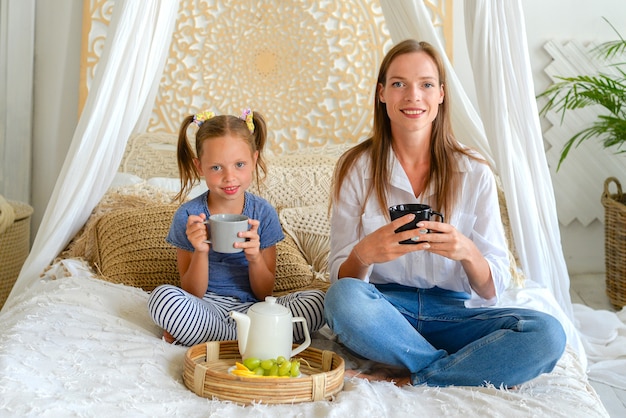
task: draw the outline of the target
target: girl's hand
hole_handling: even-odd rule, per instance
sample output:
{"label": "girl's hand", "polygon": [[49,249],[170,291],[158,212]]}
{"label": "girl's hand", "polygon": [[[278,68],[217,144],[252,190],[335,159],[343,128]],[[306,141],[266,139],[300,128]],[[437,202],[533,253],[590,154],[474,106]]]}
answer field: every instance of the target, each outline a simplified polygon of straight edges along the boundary
{"label": "girl's hand", "polygon": [[258,234],[258,228],[261,223],[257,220],[249,218],[248,222],[251,227],[248,231],[240,232],[238,233],[238,237],[246,238],[246,242],[237,242],[234,244],[235,248],[242,248],[248,261],[251,262],[261,258],[260,251],[260,237]]}
{"label": "girl's hand", "polygon": [[210,246],[206,241],[208,240],[208,234],[207,227],[205,224],[206,216],[203,212],[199,215],[189,215],[186,227],[186,236],[197,252],[209,252]]}

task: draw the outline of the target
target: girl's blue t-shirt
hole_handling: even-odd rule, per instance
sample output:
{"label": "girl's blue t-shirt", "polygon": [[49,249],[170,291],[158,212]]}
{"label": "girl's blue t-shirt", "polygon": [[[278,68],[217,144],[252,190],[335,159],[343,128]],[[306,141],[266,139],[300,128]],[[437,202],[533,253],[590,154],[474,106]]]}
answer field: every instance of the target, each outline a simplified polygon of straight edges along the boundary
{"label": "girl's blue t-shirt", "polygon": [[[216,252],[210,249],[209,254],[209,281],[207,292],[212,292],[224,296],[238,297],[243,302],[257,302],[250,285],[248,270],[248,262],[243,252],[230,254]],[[276,211],[271,204],[264,199],[249,192],[245,192],[243,214],[249,217],[260,221],[258,232],[260,239],[260,248],[263,249],[274,245],[284,239],[283,231]],[[172,222],[166,241],[176,247],[193,253],[194,249],[186,236],[186,225],[188,216],[204,213],[208,219],[210,215],[207,204],[208,191],[201,195],[181,205],[175,213]]]}

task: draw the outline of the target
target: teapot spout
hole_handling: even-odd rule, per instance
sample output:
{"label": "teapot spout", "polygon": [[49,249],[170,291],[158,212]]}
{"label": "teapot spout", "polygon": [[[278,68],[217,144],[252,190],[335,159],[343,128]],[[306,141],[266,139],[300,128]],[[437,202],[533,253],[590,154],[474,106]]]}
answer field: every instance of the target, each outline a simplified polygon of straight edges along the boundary
{"label": "teapot spout", "polygon": [[241,313],[236,311],[231,311],[230,315],[235,321],[237,325],[237,334],[238,346],[240,354],[243,359],[246,349],[247,343],[250,326],[250,317],[246,314]]}

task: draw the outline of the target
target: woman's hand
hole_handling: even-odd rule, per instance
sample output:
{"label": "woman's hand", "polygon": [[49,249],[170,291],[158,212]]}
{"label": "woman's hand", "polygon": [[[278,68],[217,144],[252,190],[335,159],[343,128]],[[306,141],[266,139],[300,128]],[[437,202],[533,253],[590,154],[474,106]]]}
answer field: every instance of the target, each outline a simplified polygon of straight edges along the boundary
{"label": "woman's hand", "polygon": [[461,233],[453,226],[446,223],[430,221],[422,221],[417,224],[418,228],[416,232],[419,241],[427,245],[421,245],[421,248],[435,254],[457,261],[462,261],[471,257],[478,250],[473,242],[467,237]]}
{"label": "woman's hand", "polygon": [[[486,299],[490,299],[496,296],[495,287],[491,274],[491,269],[486,259],[476,246],[473,241],[461,233],[453,226],[445,223],[428,221],[422,221],[417,224],[419,233],[419,241],[425,242],[419,246],[423,249],[450,259],[460,261],[468,277],[469,282],[472,288],[482,297]],[[431,233],[425,233],[429,228]]]}
{"label": "woman's hand", "polygon": [[[396,233],[394,231],[413,220],[416,215],[408,214],[393,221],[379,228],[363,238],[353,249],[356,253],[361,264],[368,265],[387,262],[395,259],[410,252],[427,249],[429,247],[423,243],[415,244],[400,244],[400,241],[413,239],[415,241],[421,240],[422,234],[416,229]],[[427,229],[423,229],[422,233],[425,233]]]}
{"label": "woman's hand", "polygon": [[186,236],[196,251],[201,252],[208,253],[210,246],[208,242],[207,244],[208,236],[207,227],[205,223],[206,221],[206,215],[203,212],[199,215],[189,215],[187,220],[186,229]]}
{"label": "woman's hand", "polygon": [[408,214],[389,223],[379,228],[366,236],[354,246],[350,254],[341,266],[338,273],[338,278],[349,277],[359,278],[363,279],[366,275],[369,267],[373,264],[388,262],[412,251],[423,250],[427,248],[427,244],[406,245],[400,244],[400,241],[410,239],[417,236],[417,230],[413,230],[396,233],[394,231],[413,220],[415,216],[414,214]]}

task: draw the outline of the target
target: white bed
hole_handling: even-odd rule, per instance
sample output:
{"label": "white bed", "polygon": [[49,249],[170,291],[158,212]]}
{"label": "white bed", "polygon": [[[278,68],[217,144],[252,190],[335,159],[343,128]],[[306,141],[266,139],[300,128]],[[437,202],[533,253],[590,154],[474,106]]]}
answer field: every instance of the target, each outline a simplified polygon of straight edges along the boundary
{"label": "white bed", "polygon": [[[387,382],[368,382],[359,378],[346,379],[344,389],[332,400],[290,405],[272,405],[258,404],[245,407],[222,401],[202,398],[187,389],[182,380],[183,356],[188,348],[167,344],[160,337],[160,331],[149,317],[146,307],[148,293],[138,288],[99,280],[81,260],[74,259],[57,262],[38,283],[17,298],[13,307],[0,317],[0,415],[49,417],[70,416],[174,416],[202,417],[211,416],[236,417],[341,417],[358,415],[372,417],[430,416],[469,417],[608,417],[607,413],[573,351],[569,348],[552,373],[541,376],[511,392],[492,387],[464,388],[397,387]],[[367,367],[346,354],[336,344],[317,332],[313,346],[334,349],[346,358],[348,367]]]}
{"label": "white bed", "polygon": [[[268,109],[275,135],[270,146],[276,152],[299,149],[304,153],[320,153],[321,146],[356,142],[369,128],[371,83],[362,82],[375,74],[375,62],[390,39],[372,39],[368,36],[384,34],[381,21],[395,16],[381,13],[379,2],[356,0],[343,10],[336,10],[334,2],[308,2],[301,7],[307,18],[326,7],[329,13],[317,13],[328,18],[327,30],[335,30],[328,38],[338,43],[319,45],[318,31],[303,32],[296,19],[275,22],[280,30],[269,28],[263,38],[232,36],[242,30],[256,30],[257,22],[247,18],[251,13],[234,13],[240,21],[225,22],[215,13],[215,27],[221,29],[219,42],[212,42],[205,30],[210,13],[195,19],[184,19],[170,50],[185,63],[169,66],[164,77],[157,67],[157,50],[171,40],[162,27],[149,22],[145,26],[155,30],[124,32],[124,28],[135,28],[159,8],[152,3],[118,2],[135,21],[117,27],[121,45],[103,48],[105,57],[118,57],[120,67],[93,80],[115,92],[110,99],[87,101],[59,182],[50,201],[56,204],[44,218],[48,223],[35,241],[32,259],[22,272],[8,306],[0,314],[0,416],[222,416],[339,417],[359,415],[377,417],[424,416],[481,417],[608,417],[606,410],[587,379],[584,363],[577,357],[580,347],[570,345],[552,374],[543,375],[510,392],[492,387],[470,388],[397,387],[390,383],[346,379],[343,391],[332,400],[290,405],[255,405],[244,407],[232,403],[198,397],[182,383],[184,347],[166,344],[146,312],[147,291],[139,287],[104,281],[97,272],[78,256],[55,261],[41,278],[39,266],[47,264],[76,231],[75,219],[85,220],[97,201],[92,195],[105,191],[120,158],[124,143],[137,126],[174,130],[188,110],[206,106],[206,101],[214,95],[211,104],[227,112],[244,105]],[[297,56],[301,49],[324,50],[325,57],[341,64],[333,68],[320,65],[319,71],[305,74],[322,84],[313,83],[298,91],[293,102],[307,105],[293,107],[274,101],[276,89],[272,72],[266,84],[246,58],[229,62],[237,68],[222,67],[219,53],[217,61],[195,56],[195,51],[213,52],[213,46],[241,51],[271,52],[286,26],[291,26],[291,55]],[[436,41],[424,4],[415,1],[419,16],[411,18],[407,11],[394,17],[408,17],[408,21],[394,24],[396,34]],[[530,286],[508,292],[503,303],[546,308],[556,303],[545,287],[534,288]],[[351,357],[323,333],[316,333],[312,346],[332,349],[345,357],[347,366],[366,370],[373,365]],[[301,71],[315,67],[295,60],[293,68],[277,66],[279,87],[286,88],[298,85]],[[183,89],[173,81],[181,81],[178,70],[185,70],[215,66],[214,71],[191,77]],[[166,117],[149,120],[150,77],[162,87],[153,115]],[[232,85],[224,82],[233,74],[247,82],[244,97],[234,95]],[[466,123],[461,130],[478,145],[482,143],[475,123]],[[199,21],[194,43],[181,42],[181,33],[196,33],[183,25]],[[342,20],[359,23],[364,32],[344,30]],[[147,86],[125,82],[127,76],[145,78]],[[191,97],[177,97],[191,85],[200,92]],[[95,18],[88,28],[106,26],[106,19]],[[88,1],[84,4],[99,3],[99,10],[110,11],[109,2]],[[162,166],[163,160],[147,159],[142,165]],[[100,49],[103,36],[95,33],[94,50]],[[181,2],[181,17],[189,11],[191,2]],[[151,185],[163,185],[172,181],[153,178]],[[252,2],[257,9],[261,14],[266,8],[263,2]],[[346,56],[344,45],[358,46],[352,52]],[[174,10],[179,6],[175,1],[162,1]],[[200,61],[198,65],[186,63],[192,55]],[[121,104],[115,100],[122,97],[137,98]],[[181,48],[189,48],[189,56],[178,54]],[[413,29],[424,32],[421,36],[413,35]],[[115,116],[116,129],[108,122]],[[495,135],[502,143],[507,135]],[[75,178],[80,178],[84,184],[77,186]],[[140,183],[149,178],[140,174]],[[352,34],[359,39],[343,39]],[[404,23],[412,30],[402,31]],[[173,13],[161,10],[164,17]],[[93,50],[84,56],[93,58]]]}
{"label": "white bed", "polygon": [[[346,378],[344,389],[332,400],[290,405],[256,405],[244,407],[227,402],[199,397],[184,385],[182,376],[185,347],[167,344],[161,338],[161,331],[150,318],[147,309],[148,290],[156,284],[177,277],[174,254],[163,240],[173,206],[169,203],[177,184],[173,143],[177,135],[165,134],[143,134],[131,138],[115,181],[70,245],[39,280],[32,278],[32,285],[11,300],[11,306],[0,314],[0,416],[166,416],[284,416],[303,417],[352,416],[356,410],[364,416],[392,417],[420,415],[424,416],[505,417],[521,416],[608,417],[607,412],[588,380],[583,364],[570,345],[554,371],[510,391],[492,387],[468,388],[397,387],[390,383]],[[299,241],[292,246],[301,261],[286,257],[287,251],[281,242],[277,273],[282,279],[276,290],[295,288],[303,284],[290,284],[302,270],[293,270],[298,263],[318,281],[325,275],[325,265],[318,255],[328,251],[328,229],[320,218],[327,215],[328,189],[335,159],[312,149],[304,155],[270,158],[264,195],[277,207],[287,236]],[[501,304],[533,307],[564,316],[547,290],[526,281],[524,287],[511,287],[503,296]],[[313,337],[313,347],[332,350],[345,357],[346,367],[367,371],[376,365],[350,356],[324,328]],[[312,233],[308,235],[289,221],[288,213],[302,214],[305,208],[316,208],[318,217],[312,216]],[[141,241],[140,249],[129,250],[135,241]],[[511,353],[512,361],[524,353]],[[326,149],[337,155],[341,148]]]}

